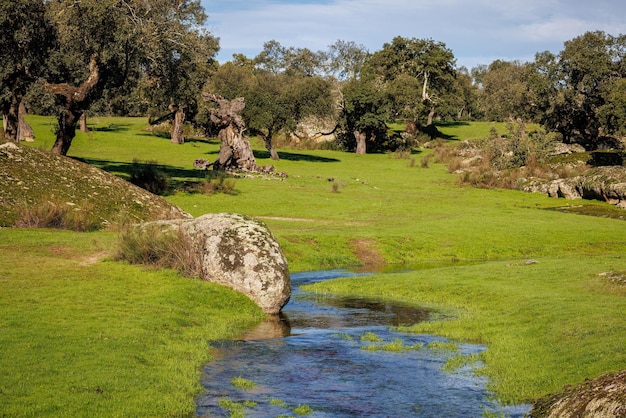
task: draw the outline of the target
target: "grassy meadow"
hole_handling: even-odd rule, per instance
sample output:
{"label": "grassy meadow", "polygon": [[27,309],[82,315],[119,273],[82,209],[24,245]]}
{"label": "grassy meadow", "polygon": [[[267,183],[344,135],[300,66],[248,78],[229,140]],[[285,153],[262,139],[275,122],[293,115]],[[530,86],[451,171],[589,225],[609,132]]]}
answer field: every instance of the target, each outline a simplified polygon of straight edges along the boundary
{"label": "grassy meadow", "polygon": [[[380,271],[372,276],[338,280],[311,286],[311,291],[379,297],[433,307],[441,313],[436,320],[409,327],[411,332],[432,333],[457,340],[484,343],[488,348],[482,359],[493,393],[505,402],[522,403],[606,372],[626,369],[626,279],[626,224],[621,219],[578,215],[557,209],[586,205],[598,213],[615,213],[614,207],[601,202],[561,200],[509,190],[486,190],[457,186],[456,178],[441,165],[421,161],[431,150],[415,151],[408,157],[392,154],[357,155],[335,151],[279,149],[281,161],[271,161],[260,143],[252,141],[258,163],[288,174],[288,178],[236,178],[234,192],[208,195],[195,192],[188,184],[205,181],[212,173],[193,170],[195,158],[215,160],[220,146],[216,140],[191,139],[181,146],[145,131],[146,119],[93,117],[90,121],[91,133],[78,133],[68,155],[127,178],[134,160],[157,163],[170,177],[171,190],[165,198],[195,216],[210,212],[236,212],[264,220],[281,244],[293,271],[362,266]],[[199,389],[199,366],[210,358],[206,341],[225,338],[260,319],[262,314],[244,298],[221,287],[182,278],[172,272],[148,270],[107,259],[117,241],[113,232],[74,233],[43,230],[0,229],[0,415],[15,416],[67,415],[72,416],[183,415],[193,413],[193,396]],[[492,126],[504,133],[504,124],[471,124],[438,127],[455,140],[487,136]],[[30,116],[37,140],[29,145],[49,150],[53,144],[54,119]],[[379,268],[384,264],[410,272],[392,273]]]}

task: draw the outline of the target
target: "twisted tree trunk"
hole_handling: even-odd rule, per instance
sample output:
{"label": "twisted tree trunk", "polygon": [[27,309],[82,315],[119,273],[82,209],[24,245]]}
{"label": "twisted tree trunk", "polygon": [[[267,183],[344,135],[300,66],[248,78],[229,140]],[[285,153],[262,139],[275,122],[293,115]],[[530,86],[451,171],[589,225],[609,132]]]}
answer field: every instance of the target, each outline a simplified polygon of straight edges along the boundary
{"label": "twisted tree trunk", "polygon": [[172,128],[171,133],[171,142],[175,144],[184,144],[185,140],[184,135],[184,126],[185,114],[182,107],[176,105],[172,105],[168,108],[173,114]]}
{"label": "twisted tree trunk", "polygon": [[230,101],[225,99],[221,96],[214,94],[203,94],[204,100],[213,102],[218,104],[219,108],[210,110],[210,117],[212,122],[217,125],[220,130],[218,134],[221,144],[218,158],[213,165],[214,169],[218,170],[233,169],[240,169],[252,171],[257,171],[256,161],[252,151],[248,140],[242,135],[245,128],[245,124],[240,114],[245,107],[244,98],[238,98]]}
{"label": "twisted tree trunk", "polygon": [[87,108],[89,104],[91,94],[97,86],[100,79],[100,73],[96,54],[91,58],[89,67],[90,71],[88,78],[78,87],[71,86],[67,84],[54,84],[44,83],[45,88],[53,94],[57,103],[61,108],[58,118],[58,127],[57,136],[51,152],[60,155],[66,155],[70,147],[76,131],[76,126],[81,116]]}

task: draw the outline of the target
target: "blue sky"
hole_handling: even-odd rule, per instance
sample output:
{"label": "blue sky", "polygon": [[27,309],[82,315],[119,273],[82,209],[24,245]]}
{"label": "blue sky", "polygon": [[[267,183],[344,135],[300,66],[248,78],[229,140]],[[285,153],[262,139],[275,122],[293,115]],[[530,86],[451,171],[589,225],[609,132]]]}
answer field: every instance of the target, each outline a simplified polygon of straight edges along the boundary
{"label": "blue sky", "polygon": [[532,61],[536,52],[547,51],[558,53],[563,47],[563,43],[587,31],[601,30],[613,35],[626,34],[626,0],[310,0],[201,0],[209,17],[207,25],[211,32],[220,39],[221,50],[217,58],[222,62],[230,60],[233,53],[242,53],[250,57],[256,56],[262,49],[264,41],[276,40],[286,47],[305,47],[315,51],[325,50],[337,40],[353,41],[364,46],[372,53],[397,36],[412,38],[431,38],[445,43],[457,59],[457,65],[471,68],[479,64],[490,64],[494,59]]}

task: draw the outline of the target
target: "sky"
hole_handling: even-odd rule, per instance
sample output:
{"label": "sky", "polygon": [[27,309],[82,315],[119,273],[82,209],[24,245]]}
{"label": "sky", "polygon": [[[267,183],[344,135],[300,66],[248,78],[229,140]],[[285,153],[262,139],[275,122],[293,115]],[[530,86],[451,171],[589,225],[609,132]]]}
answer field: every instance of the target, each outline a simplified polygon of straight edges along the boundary
{"label": "sky", "polygon": [[275,40],[285,47],[308,48],[314,51],[328,51],[328,46],[339,40],[357,43],[371,52],[378,51],[395,37],[426,39],[442,42],[452,51],[457,61],[457,67],[464,66],[469,69],[481,64],[488,65],[497,59],[509,61],[533,61],[536,53],[546,51],[557,53],[563,49],[564,42],[590,31],[600,30],[612,35],[626,34],[626,0],[255,0],[200,0],[209,16],[206,25],[213,35],[219,37],[221,50],[217,57],[220,62],[231,61],[233,53],[240,53],[252,58],[262,51],[264,42]]}

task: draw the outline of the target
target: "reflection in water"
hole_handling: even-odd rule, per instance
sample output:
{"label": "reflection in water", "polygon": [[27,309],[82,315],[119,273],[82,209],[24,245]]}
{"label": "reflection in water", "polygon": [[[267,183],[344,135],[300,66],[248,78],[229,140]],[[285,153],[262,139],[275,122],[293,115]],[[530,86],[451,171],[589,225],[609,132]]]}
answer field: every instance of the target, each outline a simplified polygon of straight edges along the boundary
{"label": "reflection in water", "polygon": [[[399,352],[365,350],[364,346],[401,341],[404,347],[417,346],[427,347],[430,342],[444,340],[433,336],[400,334],[390,331],[390,326],[411,324],[428,318],[428,310],[368,300],[337,298],[308,294],[298,291],[301,284],[352,274],[342,270],[292,274],[293,300],[286,306],[282,315],[273,317],[233,341],[223,341],[214,345],[218,357],[204,368],[203,382],[205,393],[196,400],[198,416],[230,417],[223,401],[237,402],[247,417],[295,416],[294,408],[304,404],[312,408],[311,417],[398,417],[402,416],[431,417],[479,417],[488,411],[507,416],[521,416],[529,410],[528,406],[505,408],[491,402],[485,389],[485,381],[477,377],[468,369],[453,373],[441,371],[448,356],[460,354],[466,355],[483,351],[482,346],[461,344],[453,354],[425,348]],[[257,383],[253,389],[245,391],[235,388],[230,381],[237,375]],[[362,336],[375,334],[383,343],[363,342]]]}

